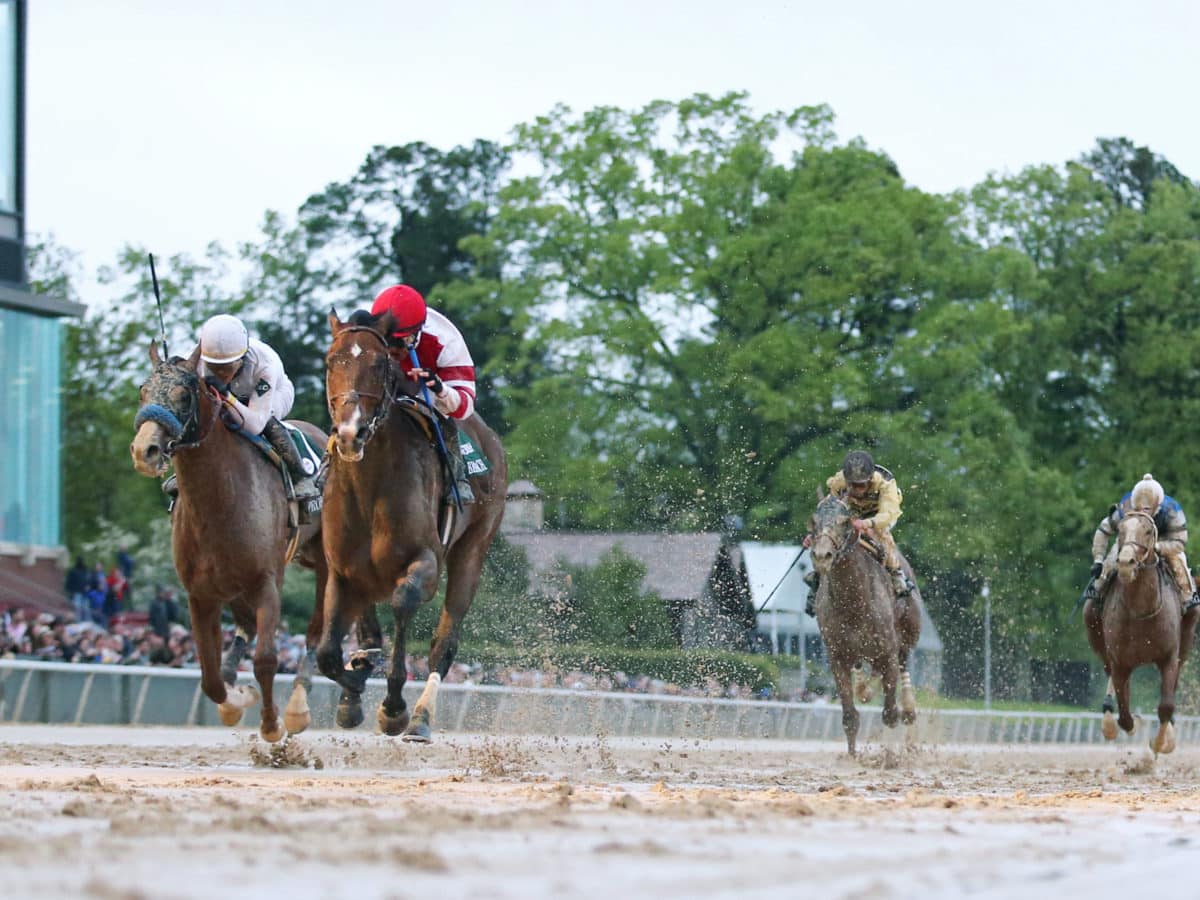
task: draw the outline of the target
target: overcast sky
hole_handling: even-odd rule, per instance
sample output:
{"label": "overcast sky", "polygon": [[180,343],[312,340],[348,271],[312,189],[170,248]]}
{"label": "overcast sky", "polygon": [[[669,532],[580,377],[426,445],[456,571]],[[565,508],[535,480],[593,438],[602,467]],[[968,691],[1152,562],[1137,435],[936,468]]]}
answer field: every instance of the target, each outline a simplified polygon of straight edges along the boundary
{"label": "overcast sky", "polygon": [[1162,154],[1193,179],[1200,179],[1200,49],[1200,3],[1178,0],[983,3],[861,0],[853,3],[708,0],[609,0],[603,3],[544,0],[419,3],[386,0],[28,0],[27,228],[81,252],[88,267],[110,262],[123,243],[137,243],[161,255],[254,238],[265,210],[293,213],[309,194],[353,174],[371,146],[421,140],[444,149],[479,138],[505,140],[511,128],[562,102],[579,111],[602,104],[633,108],[654,100],[745,89],[760,112],[828,102],[842,139],[857,136],[892,156],[909,182],[938,193],[975,184],[988,173],[1075,159],[1102,136],[1125,136]]}

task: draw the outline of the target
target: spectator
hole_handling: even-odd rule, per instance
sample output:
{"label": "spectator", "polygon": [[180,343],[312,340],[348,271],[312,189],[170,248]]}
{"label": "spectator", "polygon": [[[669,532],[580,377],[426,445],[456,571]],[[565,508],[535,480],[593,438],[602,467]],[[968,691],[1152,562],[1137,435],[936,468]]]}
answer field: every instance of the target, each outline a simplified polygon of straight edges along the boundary
{"label": "spectator", "polygon": [[86,601],[86,594],[89,584],[89,572],[81,556],[77,556],[72,568],[68,570],[65,581],[65,592],[72,606],[77,621],[87,621],[91,617]]}
{"label": "spectator", "polygon": [[179,606],[174,598],[174,592],[162,585],[157,585],[154,597],[149,608],[149,623],[152,630],[165,642],[171,637],[171,623],[181,623]]}
{"label": "spectator", "polygon": [[116,555],[116,562],[119,569],[128,585],[132,588],[132,580],[134,569],[134,562],[128,551],[128,546],[122,543]]}

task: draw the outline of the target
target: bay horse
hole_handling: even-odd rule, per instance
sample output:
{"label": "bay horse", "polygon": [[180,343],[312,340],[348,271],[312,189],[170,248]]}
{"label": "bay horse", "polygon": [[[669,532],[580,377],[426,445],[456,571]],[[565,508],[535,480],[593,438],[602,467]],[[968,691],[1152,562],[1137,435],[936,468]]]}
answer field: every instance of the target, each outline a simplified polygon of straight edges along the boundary
{"label": "bay horse", "polygon": [[[285,734],[302,732],[310,722],[307,698],[314,667],[310,650],[302,663],[281,725],[272,693],[278,662],[275,638],[281,615],[280,592],[290,549],[296,562],[316,572],[317,604],[308,628],[308,649],[320,638],[321,602],[326,576],[319,521],[289,530],[289,512],[281,475],[260,450],[222,424],[220,395],[198,377],[199,346],[188,358],[161,359],[156,345],[150,344],[151,376],[142,386],[130,451],[136,472],[159,478],[173,461],[179,490],[172,514],[172,543],[175,568],[187,595],[204,694],[217,705],[222,723],[230,727],[240,721],[245,709],[262,699],[260,734],[273,743]],[[262,695],[251,686],[236,686],[237,668],[255,635],[254,672]],[[228,604],[239,632],[222,661],[221,612]],[[321,446],[328,436],[313,424],[292,421]]]}
{"label": "bay horse", "polygon": [[[426,407],[416,399],[420,389],[391,357],[385,336],[395,329],[389,313],[374,316],[359,310],[344,324],[333,311],[329,317],[332,341],[326,357],[326,388],[333,433],[325,495],[323,544],[329,571],[325,597],[325,627],[317,653],[318,670],[344,688],[337,719],[345,727],[361,722],[361,696],[371,667],[345,668],[341,643],[351,625],[373,613],[375,604],[387,599],[395,622],[386,696],[376,714],[382,732],[421,742],[430,740],[438,688],[457,652],[460,624],[471,604],[481,576],[484,560],[503,517],[507,480],[506,458],[499,438],[477,413],[457,425],[489,461],[492,468],[472,481],[477,501],[463,506],[460,514],[443,502],[446,476]],[[445,602],[431,642],[428,682],[410,714],[401,693],[407,678],[405,657],[407,631],[414,612],[436,594],[443,569],[447,572]]]}
{"label": "bay horse", "polygon": [[[1089,643],[1102,662],[1109,678],[1104,705],[1103,735],[1109,740],[1116,739],[1117,725],[1128,734],[1136,727],[1130,708],[1129,682],[1134,669],[1144,665],[1156,665],[1160,675],[1160,692],[1157,710],[1159,726],[1149,743],[1154,753],[1171,753],[1175,746],[1173,719],[1179,672],[1190,652],[1199,608],[1181,618],[1181,595],[1169,570],[1155,550],[1159,534],[1152,515],[1139,509],[1124,514],[1117,526],[1116,576],[1097,595],[1087,598],[1082,615]],[[1113,722],[1113,696],[1115,691],[1118,718]]]}
{"label": "bay horse", "polygon": [[[821,498],[810,521],[812,563],[821,578],[815,599],[816,616],[842,705],[842,721],[850,755],[855,756],[859,717],[854,698],[854,670],[865,662],[881,677],[884,694],[882,716],[885,726],[894,727],[902,718],[905,724],[914,724],[916,717],[915,695],[908,670],[908,658],[920,635],[922,600],[915,586],[905,600],[897,600],[888,571],[870,550],[863,545],[852,523],[851,511],[843,500],[832,494]],[[910,565],[901,558],[911,583],[915,583]],[[898,685],[901,689],[901,710],[897,709],[896,694]]]}

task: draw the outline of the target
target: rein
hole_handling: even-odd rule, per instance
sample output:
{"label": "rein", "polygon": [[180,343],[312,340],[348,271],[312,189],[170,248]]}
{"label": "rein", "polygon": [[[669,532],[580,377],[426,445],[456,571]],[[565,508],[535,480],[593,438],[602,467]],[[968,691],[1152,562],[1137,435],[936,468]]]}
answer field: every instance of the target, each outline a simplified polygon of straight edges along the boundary
{"label": "rein", "polygon": [[[856,535],[854,539],[844,540],[837,540],[823,528],[818,531],[818,536],[824,536],[828,538],[833,545],[834,549],[832,563],[837,563],[844,559],[861,539]],[[834,498],[838,505],[849,514],[850,510],[848,506],[840,499]]]}

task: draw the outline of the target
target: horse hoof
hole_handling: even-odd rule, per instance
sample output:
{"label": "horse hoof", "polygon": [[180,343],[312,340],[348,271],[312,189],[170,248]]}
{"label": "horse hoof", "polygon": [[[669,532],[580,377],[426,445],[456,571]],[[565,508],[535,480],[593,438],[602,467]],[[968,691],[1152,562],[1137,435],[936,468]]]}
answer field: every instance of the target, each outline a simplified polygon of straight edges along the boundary
{"label": "horse hoof", "polygon": [[431,730],[428,724],[419,722],[414,722],[405,732],[402,737],[402,741],[413,743],[430,743],[431,739]]}
{"label": "horse hoof", "polygon": [[402,734],[410,724],[410,713],[406,710],[396,716],[389,716],[381,705],[377,714],[377,719],[381,732],[389,736],[396,736]]}
{"label": "horse hoof", "polygon": [[882,713],[882,719],[885,726],[889,728],[895,727],[900,722],[900,716],[899,712],[895,707],[889,708],[885,707]]}
{"label": "horse hoof", "polygon": [[1169,754],[1175,749],[1176,743],[1173,725],[1169,722],[1159,726],[1158,731],[1150,741],[1150,747],[1157,754]]}
{"label": "horse hoof", "polygon": [[284,727],[289,735],[295,735],[301,733],[307,729],[311,723],[311,719],[310,714],[306,711],[302,713],[295,713],[290,710],[285,710],[284,719]]}
{"label": "horse hoof", "polygon": [[1105,739],[1111,741],[1115,740],[1117,736],[1117,724],[1111,712],[1105,711],[1103,718],[1101,730]]}
{"label": "horse hoof", "polygon": [[913,725],[916,721],[917,716],[915,709],[906,708],[902,710],[901,719],[904,725]]}
{"label": "horse hoof", "polygon": [[335,718],[338,726],[344,729],[350,729],[357,728],[364,720],[364,716],[361,701],[356,700],[352,702],[342,702],[338,705]]}
{"label": "horse hoof", "polygon": [[227,703],[218,704],[218,714],[222,725],[229,727],[235,726],[241,721],[244,711],[242,707],[237,706]]}
{"label": "horse hoof", "polygon": [[285,732],[283,727],[276,721],[275,727],[269,731],[265,723],[260,725],[260,735],[266,741],[273,744],[279,742],[284,736]]}

